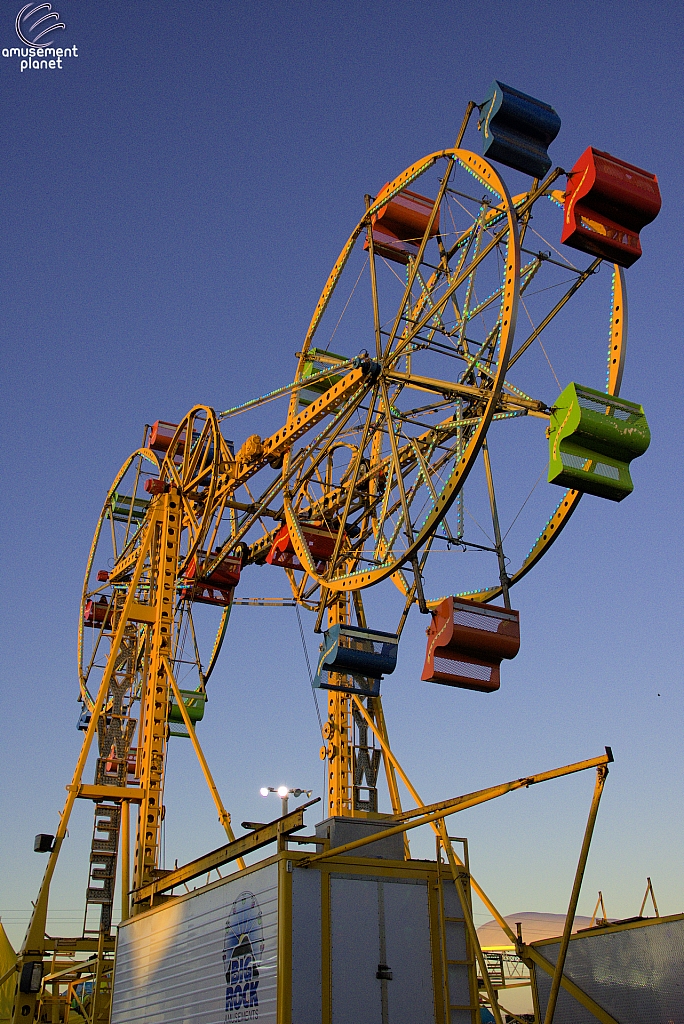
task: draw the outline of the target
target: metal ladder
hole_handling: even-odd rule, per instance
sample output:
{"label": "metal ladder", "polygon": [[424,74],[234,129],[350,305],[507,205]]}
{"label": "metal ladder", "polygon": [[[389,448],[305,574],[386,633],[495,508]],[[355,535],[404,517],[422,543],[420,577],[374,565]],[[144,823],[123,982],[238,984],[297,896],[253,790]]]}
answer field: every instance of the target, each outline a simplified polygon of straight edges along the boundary
{"label": "metal ladder", "polygon": [[[138,648],[138,640],[135,624],[127,626],[123,651],[109,685],[107,701],[98,721],[98,753],[94,780],[96,786],[122,788],[127,786],[132,739],[137,722],[130,716],[133,700],[132,683]],[[83,932],[83,938],[109,937],[111,931],[121,819],[121,803],[102,795],[95,808]],[[92,907],[101,907],[97,926],[93,920]]]}
{"label": "metal ladder", "polygon": [[[475,958],[466,929],[465,920],[460,911],[460,901],[454,892],[454,897],[459,915],[446,914],[445,886],[455,886],[448,866],[442,862],[442,841],[436,836],[437,883],[438,911],[442,973],[444,1016],[445,1024],[452,1024],[452,1020],[463,1020],[463,1011],[468,1012],[471,1024],[480,1024],[480,1006],[478,996],[478,984]],[[449,978],[450,968],[467,968],[469,1002],[456,1004],[451,1001]],[[466,954],[466,959],[458,959],[454,957],[453,940],[450,941],[449,924],[462,930]],[[469,876],[467,839],[449,837],[449,841],[463,844],[464,854],[462,858],[465,872]],[[461,1011],[457,1016],[453,1016],[453,1011]],[[470,889],[468,885],[468,897],[470,901]]]}
{"label": "metal ladder", "polygon": [[[105,936],[109,936],[111,929],[115,887],[121,808],[119,804],[97,803],[95,810],[93,832],[91,844],[89,883],[86,892],[86,903],[83,933],[83,937],[97,937],[102,930]],[[100,906],[100,919],[96,928],[89,921],[88,912],[91,906]]]}

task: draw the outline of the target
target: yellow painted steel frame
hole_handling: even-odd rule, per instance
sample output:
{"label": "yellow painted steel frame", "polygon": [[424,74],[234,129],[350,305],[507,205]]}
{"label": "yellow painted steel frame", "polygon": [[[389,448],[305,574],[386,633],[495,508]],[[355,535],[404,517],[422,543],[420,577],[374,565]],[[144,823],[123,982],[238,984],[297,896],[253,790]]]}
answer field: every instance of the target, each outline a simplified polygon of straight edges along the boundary
{"label": "yellow painted steel frame", "polygon": [[[324,580],[316,574],[307,544],[293,508],[292,501],[286,490],[284,503],[288,526],[296,554],[307,570],[302,582],[310,575],[329,590],[345,591],[356,586],[360,589],[388,576],[407,597],[411,588],[402,572],[395,569],[387,571],[381,567],[368,573],[345,575],[336,580]],[[627,346],[627,300],[624,270],[615,265],[613,273],[606,393],[619,396]],[[582,495],[575,489],[565,493],[519,569],[511,575],[509,586],[520,580],[533,568],[559,535],[578,505]],[[331,512],[344,504],[347,492],[341,488],[339,493],[330,493],[323,502],[313,504],[312,511],[323,514]],[[492,601],[502,593],[500,585],[469,592],[466,596],[475,601]],[[536,404],[514,395],[500,395],[507,400],[524,408]],[[577,281],[546,319],[552,319],[579,285]],[[578,279],[580,283],[592,275],[600,261],[596,260]],[[529,337],[509,360],[509,366],[520,356],[530,341]],[[388,379],[402,379],[409,376],[390,369],[387,373]],[[267,550],[273,538],[274,533],[256,545]],[[399,452],[399,460],[403,463],[412,452]],[[428,600],[429,607],[435,607],[444,597]],[[303,601],[297,587],[291,580],[297,600]],[[425,543],[424,533],[429,531],[429,523],[417,543]],[[331,281],[340,270],[337,265],[331,276]],[[464,387],[463,391],[469,393],[480,390]],[[535,338],[540,331],[538,327],[530,337]],[[528,414],[537,415],[533,408],[528,408]],[[514,203],[522,201],[525,197],[516,197]],[[386,558],[387,552],[382,548],[381,557]],[[431,387],[440,383],[432,381]]]}
{"label": "yellow painted steel frame", "polygon": [[[109,659],[100,684],[99,691],[92,708],[91,718],[86,731],[71,783],[67,788],[68,793],[55,838],[29,925],[18,959],[19,970],[25,964],[43,958],[46,947],[46,938],[45,934],[50,887],[63,841],[66,836],[71,812],[80,790],[82,776],[97,728],[99,717],[103,710],[109,689],[109,685],[116,666],[116,658],[113,654]],[[122,642],[138,585],[145,567],[145,558],[151,547],[153,534],[159,524],[160,516],[156,511],[151,513],[141,531],[139,554],[112,643],[112,652],[118,652]],[[22,1017],[34,1017],[39,993],[19,993],[17,986],[12,1019],[14,1024],[18,1024]]]}
{"label": "yellow painted steel frame", "polygon": [[[377,356],[384,361],[376,384],[363,369],[352,369],[303,412],[297,413],[297,391],[293,391],[288,419],[282,428],[250,451],[233,458],[220,432],[214,410],[196,406],[179,425],[163,464],[149,448],[141,448],[128,459],[114,481],[98,523],[87,565],[84,599],[100,535],[115,490],[136,458],[147,460],[170,489],[154,497],[144,518],[110,577],[125,593],[111,641],[111,652],[96,695],[91,694],[81,673],[81,694],[91,716],[33,914],[19,958],[19,966],[44,956],[47,946],[45,932],[50,884],[75,799],[103,797],[124,801],[127,835],[129,803],[139,803],[132,888],[152,886],[158,866],[169,705],[173,692],[229,840],[234,840],[229,815],[222,803],[172,671],[177,588],[182,572],[203,543],[211,553],[224,510],[243,507],[232,501],[233,492],[264,466],[284,459],[283,474],[230,541],[235,545],[277,494],[282,494],[283,512],[294,551],[305,572],[328,598],[329,625],[348,621],[352,596],[359,616],[360,591],[389,577],[409,595],[408,584],[392,551],[382,550],[383,563],[372,569],[356,570],[351,558],[341,575],[328,579],[320,573],[310,551],[288,486],[301,453],[292,455],[293,444],[332,412],[333,420],[320,434],[326,445],[338,425],[346,422],[372,388],[381,396],[402,503],[407,509],[400,466],[413,453],[399,452],[392,426],[387,381],[438,390],[441,382],[400,373],[395,366],[406,346],[440,310],[474,267],[500,242],[507,241],[498,365],[490,390],[453,385],[451,389],[486,400],[486,409],[440,494],[434,494],[434,507],[402,553],[402,561],[412,558],[429,540],[457,496],[483,444],[504,384],[514,333],[520,285],[519,222],[552,179],[533,191],[517,209],[496,169],[475,154],[456,148],[437,152],[410,166],[383,191],[382,201],[370,204],[345,246],[318,301],[300,356],[296,380],[301,380],[313,337],[355,243],[381,208],[440,159],[450,162],[416,259],[409,268],[409,283],[384,354],[381,350],[376,308]],[[390,749],[379,697],[366,707],[357,696],[332,690],[328,700],[332,739],[328,749],[328,814],[369,816],[353,809],[353,711],[359,711],[381,746],[394,814],[387,834],[404,833],[420,824],[431,824],[446,855],[459,897],[469,937],[498,1024],[501,1018],[469,909],[471,886],[517,946],[516,937],[456,856],[446,830],[444,816],[519,787],[606,763],[606,759],[596,759],[425,807]],[[484,184],[498,192],[503,202],[487,216],[504,223],[465,271],[457,275],[435,305],[419,312],[397,350],[390,352],[452,166],[458,160]],[[84,786],[82,777],[129,620],[138,622],[146,638],[138,745],[140,788]],[[626,349],[627,313],[623,270],[614,268],[607,393],[619,395]],[[568,491],[510,584],[526,574],[555,540],[579,502],[580,492]],[[289,857],[329,874],[330,865],[367,842],[363,841],[312,856],[292,851]],[[280,856],[280,920],[291,923],[287,858]],[[291,976],[284,970],[278,982],[279,1024],[290,1024],[287,1005]],[[15,1002],[13,1022],[35,1013],[37,996],[23,993]],[[415,811],[401,812],[396,776],[403,780],[418,806]],[[559,985],[567,986],[560,955],[545,1024],[550,1024]],[[97,952],[96,1013],[107,942],[101,933]],[[149,605],[135,598],[143,572],[150,574]],[[489,601],[502,592],[499,586],[468,595],[474,600]],[[210,663],[215,663],[228,616],[225,611]],[[546,970],[540,953],[525,946],[529,959]],[[581,877],[580,868],[568,915],[570,923]],[[122,879],[128,878],[128,848],[123,850]],[[279,945],[279,958],[285,968],[289,951]],[[336,540],[335,555],[343,553],[341,531]],[[127,891],[123,894],[122,917],[128,916]],[[83,627],[79,633],[79,666],[83,651]],[[591,833],[588,829],[582,854],[585,861]],[[331,1006],[330,978],[323,1005]],[[521,355],[530,338],[510,359],[511,365]],[[416,582],[411,593],[415,600],[419,574],[414,564]],[[339,494],[340,504],[349,503],[348,495]],[[563,937],[563,956],[571,937]],[[131,497],[129,520],[131,525],[134,501]],[[198,501],[199,486],[207,488]]]}
{"label": "yellow painted steel frame", "polygon": [[[153,499],[142,524],[135,536],[135,546],[116,565],[115,574],[122,578],[125,570],[132,572],[112,639],[110,651],[95,700],[91,702],[91,715],[54,842],[27,932],[18,959],[18,970],[26,963],[42,960],[47,948],[45,934],[50,886],[75,801],[78,797],[89,799],[101,797],[139,803],[138,821],[133,880],[134,890],[153,882],[158,862],[168,714],[171,688],[175,690],[176,698],[189,730],[198,758],[229,839],[233,839],[229,816],[220,799],[172,674],[169,658],[173,647],[173,640],[183,506],[178,489],[172,485],[169,490]],[[140,773],[140,787],[101,787],[83,785],[82,776],[97,731],[100,715],[104,712],[110,683],[116,669],[125,632],[133,616],[144,621],[148,630],[147,669],[144,674],[138,742]],[[39,993],[20,994],[17,986],[12,1020],[17,1024],[24,1017],[34,1018]],[[103,969],[104,955],[112,946],[101,932],[97,950],[97,986]],[[149,573],[149,605],[141,605],[136,596],[143,572]],[[89,572],[102,523],[101,518],[89,559]],[[128,852],[124,849],[122,879],[127,876]],[[101,995],[98,987],[92,1013],[96,1013]],[[117,482],[132,463],[132,456],[117,477]],[[192,539],[196,547],[202,540],[199,530]],[[124,892],[123,907],[125,918],[128,905]]]}
{"label": "yellow painted steel frame", "polygon": [[558,954],[552,978],[552,982],[544,1020],[544,1024],[552,1024],[561,983],[563,977],[566,957],[573,923],[575,916],[595,822],[603,789],[608,772],[607,765],[598,766],[594,792],[573,886]]}
{"label": "yellow painted steel frame", "polygon": [[[225,505],[218,498],[219,481],[233,463],[233,458],[221,433],[215,411],[207,406],[199,405],[191,409],[178,426],[161,467],[160,478],[176,491],[179,496],[182,528],[186,535],[180,572],[184,570],[203,543],[212,551]],[[199,490],[203,485],[204,490],[199,501]]]}
{"label": "yellow painted steel frame", "polygon": [[[613,268],[613,283],[608,354],[606,393],[617,397],[620,393],[626,355],[628,335],[627,296],[624,269],[616,265]],[[559,536],[579,504],[583,493],[571,489],[566,492],[546,524],[520,568],[511,575],[508,584],[509,588],[524,577],[539,561]],[[495,600],[503,591],[499,585],[476,592],[468,592],[469,599],[485,603]],[[444,598],[440,598],[429,602],[430,607],[436,607]]]}
{"label": "yellow painted steel frame", "polygon": [[[89,582],[98,545],[103,527],[111,506],[112,497],[116,492],[121,481],[126,475],[134,461],[139,458],[146,460],[157,474],[160,470],[160,464],[155,452],[148,448],[141,448],[131,454],[121,467],[110,488],[98,520],[88,556],[82,591],[82,605],[85,605]],[[82,672],[84,626],[79,622],[77,655],[78,659],[78,669],[81,697],[91,711],[94,702],[92,697],[89,693]],[[133,507],[131,503],[131,512]]]}
{"label": "yellow painted steel frame", "polygon": [[[475,154],[460,148],[440,150],[429,155],[411,165],[383,189],[382,199],[371,204],[345,244],[328,278],[313,314],[302,348],[296,379],[302,378],[309,348],[321,320],[355,244],[362,231],[371,223],[372,218],[400,192],[436,164],[440,159],[449,158],[462,161],[477,176],[486,184],[495,188],[499,194],[508,198],[508,192],[505,185],[491,164]],[[293,395],[290,406],[290,418],[294,415],[296,408],[296,399]]]}
{"label": "yellow painted steel frame", "polygon": [[[354,806],[352,778],[353,766],[351,696],[343,691],[332,690],[328,692],[328,720],[333,734],[327,748],[327,803],[329,816],[356,816]],[[336,596],[329,609],[329,627],[348,621],[347,598],[345,594]]]}
{"label": "yellow painted steel frame", "polygon": [[159,524],[150,552],[150,604],[155,608],[155,621],[152,630],[148,670],[141,699],[141,719],[139,724],[140,782],[143,797],[139,810],[132,886],[136,889],[151,881],[158,866],[164,774],[170,694],[170,683],[166,659],[172,648],[173,640],[176,581],[181,525],[178,491],[174,489],[160,496],[155,510]]}
{"label": "yellow painted steel frame", "polygon": [[[389,576],[408,595],[409,586],[392,560],[392,554],[384,549],[380,553],[384,564],[363,572],[347,572],[330,580],[318,574],[286,485],[292,476],[291,453],[292,443],[310,429],[359,387],[363,389],[343,416],[354,409],[368,387],[362,388],[363,372],[357,369],[347,375],[305,411],[295,416],[297,395],[293,394],[289,420],[279,431],[260,444],[260,453],[254,461],[242,462],[238,459],[234,469],[222,482],[216,494],[222,493],[225,504],[231,504],[228,494],[276,456],[286,456],[286,465],[282,480],[271,488],[271,498],[282,488],[285,516],[295,553],[306,571],[303,580],[309,577],[329,591],[347,592],[352,589],[365,587]],[[425,158],[395,180],[385,193],[381,201],[371,205],[350,238],[343,252],[347,254],[372,216],[413,178],[431,167],[436,160],[450,156],[452,161],[458,159],[486,184],[505,189],[491,168],[478,157],[463,150],[445,150]],[[618,393],[620,384],[626,343],[626,299],[623,273],[620,268],[615,268],[607,392]],[[485,415],[478,431],[440,495],[433,495],[436,507],[412,540],[415,549],[425,542],[444,514],[448,505],[458,492],[470,465],[470,456],[475,457],[489,422]],[[564,526],[580,499],[580,492],[572,491],[566,494],[519,570],[512,576],[512,583],[523,577],[536,563]],[[507,197],[500,207],[492,209],[489,217],[502,219],[507,205],[514,208],[506,213],[514,223],[524,223],[532,203],[542,196],[547,196],[550,183],[560,172],[555,171],[543,184],[512,201]],[[341,257],[333,270],[312,320],[309,332],[301,353],[298,374],[302,374],[310,345],[321,315],[336,284],[346,259]],[[507,307],[511,312],[510,328],[514,326],[517,292],[507,272],[505,301],[511,299]],[[324,502],[315,504],[315,511],[331,513],[337,507],[338,499],[344,505],[345,491],[338,495],[329,495]],[[436,307],[431,307],[420,316],[420,299],[411,338],[435,312]],[[468,594],[473,600],[493,600],[501,591],[500,586]],[[533,401],[507,394],[505,399],[536,415]],[[401,374],[389,364],[382,371],[383,380],[407,379],[411,375]],[[509,360],[511,366],[539,332],[539,327]],[[589,277],[600,261],[596,261],[577,279],[581,282]],[[235,544],[250,528],[251,518],[233,539]],[[506,349],[503,337],[499,369],[503,371]],[[559,309],[577,287],[577,282],[557,305]],[[483,391],[463,386],[461,390],[469,394]],[[404,452],[399,454],[399,462],[404,463],[408,456]],[[408,336],[401,341],[402,349],[411,340]],[[268,547],[270,535],[258,547]],[[553,318],[558,309],[553,309],[547,319]],[[397,353],[393,353],[389,362],[396,361]],[[495,389],[504,385],[497,379]],[[507,228],[496,237],[509,233]],[[430,381],[431,388],[440,382]],[[336,551],[341,543],[338,535]],[[484,258],[485,251],[476,258]],[[261,504],[265,508],[267,503],[265,499]],[[448,294],[439,300],[446,301]],[[468,465],[463,467],[464,457]],[[429,602],[433,607],[437,600]],[[452,390],[460,386],[451,385]],[[519,271],[519,257],[516,264]]]}
{"label": "yellow painted steel frame", "polygon": [[[394,353],[388,351],[403,312],[401,306],[383,358],[396,362],[401,352],[432,318],[439,314],[461,283],[501,240],[507,239],[506,268],[504,278],[501,331],[497,368],[488,395],[486,409],[473,433],[461,458],[454,467],[419,530],[409,541],[406,550],[402,550],[402,562],[409,559],[425,544],[456,498],[476,458],[490,424],[502,387],[515,329],[519,292],[520,252],[517,215],[504,182],[493,167],[482,158],[462,148],[438,151],[413,165],[383,190],[382,199],[370,206],[350,237],[327,282],[313,316],[301,353],[296,380],[303,376],[308,350],[318,325],[355,243],[374,215],[399,192],[440,160],[458,161],[503,198],[501,206],[492,212],[492,219],[503,217],[505,224],[484,247],[467,267],[457,275],[437,301],[419,316]],[[395,574],[399,566],[392,556],[374,569],[346,571],[342,576],[327,579],[320,574],[312,557],[292,505],[291,496],[284,489],[283,498],[286,521],[295,553],[308,576],[330,592],[346,592],[371,586]],[[382,372],[392,370],[389,365],[381,369],[380,377],[386,419],[391,424],[391,414]],[[410,274],[415,275],[429,232],[429,224]],[[296,393],[291,399],[289,418],[294,419],[297,407]],[[393,453],[400,491],[402,484],[397,452]],[[290,470],[288,452],[283,471],[286,476]],[[397,445],[391,428],[390,439]]]}

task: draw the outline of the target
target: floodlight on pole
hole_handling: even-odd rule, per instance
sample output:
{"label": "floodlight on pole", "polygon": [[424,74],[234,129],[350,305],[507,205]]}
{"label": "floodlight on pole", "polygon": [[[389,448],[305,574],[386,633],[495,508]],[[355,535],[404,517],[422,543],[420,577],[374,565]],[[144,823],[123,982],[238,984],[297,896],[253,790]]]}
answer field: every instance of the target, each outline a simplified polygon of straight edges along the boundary
{"label": "floodlight on pole", "polygon": [[304,794],[308,797],[311,797],[312,791],[299,788],[289,788],[284,785],[277,787],[261,787],[260,792],[261,796],[265,797],[272,793],[278,795],[281,800],[281,811],[283,817],[288,813],[288,799],[290,794],[297,798]]}

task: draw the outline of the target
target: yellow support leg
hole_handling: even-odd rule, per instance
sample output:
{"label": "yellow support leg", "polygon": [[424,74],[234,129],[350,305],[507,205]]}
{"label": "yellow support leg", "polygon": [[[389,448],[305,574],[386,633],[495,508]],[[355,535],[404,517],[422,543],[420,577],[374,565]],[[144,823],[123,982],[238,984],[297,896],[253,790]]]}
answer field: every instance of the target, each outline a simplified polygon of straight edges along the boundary
{"label": "yellow support leg", "polygon": [[149,668],[141,701],[141,718],[139,726],[139,746],[142,750],[140,780],[142,795],[138,818],[133,884],[136,889],[154,880],[154,873],[158,866],[162,817],[162,803],[170,689],[170,683],[164,661],[172,649],[176,592],[176,571],[181,530],[180,502],[177,490],[173,489],[159,498],[160,522],[151,551],[151,603],[155,614],[150,647]]}
{"label": "yellow support leg", "polygon": [[[343,692],[331,689],[328,696],[328,720],[332,728],[332,732],[327,755],[327,774],[328,784],[327,801],[329,817],[337,816],[354,817],[352,794],[352,734],[351,697]],[[328,626],[348,622],[347,603],[347,595],[341,594],[330,606],[328,617]]]}
{"label": "yellow support leg", "polygon": [[[231,825],[231,818],[222,801],[205,757],[196,735],[196,731],[192,722],[172,671],[170,663],[165,657],[164,662],[171,685],[172,691],[182,716],[196,755],[215,804],[220,822],[230,842],[234,842],[235,838]],[[244,860],[241,856],[237,861],[240,869],[244,869],[246,865]]]}

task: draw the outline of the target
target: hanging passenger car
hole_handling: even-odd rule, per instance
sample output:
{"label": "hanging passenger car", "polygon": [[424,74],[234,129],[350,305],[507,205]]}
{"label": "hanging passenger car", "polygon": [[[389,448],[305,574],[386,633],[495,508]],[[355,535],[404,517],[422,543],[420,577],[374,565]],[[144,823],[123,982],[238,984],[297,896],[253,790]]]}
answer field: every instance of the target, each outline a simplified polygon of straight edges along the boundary
{"label": "hanging passenger car", "polygon": [[[200,690],[195,691],[185,690],[180,690],[179,692],[190,721],[193,728],[203,719],[207,697],[206,691]],[[169,704],[169,735],[188,739],[189,734],[180,709],[173,694]]]}
{"label": "hanging passenger car", "polygon": [[105,597],[100,597],[97,601],[90,599],[85,603],[83,618],[83,625],[89,627],[103,627],[107,630],[110,626],[112,617],[110,604]]}
{"label": "hanging passenger car", "polygon": [[344,624],[335,624],[325,631],[317,670],[314,682],[314,687],[356,693],[366,696],[377,696],[383,675],[393,673],[396,667],[399,637],[395,634]]}
{"label": "hanging passenger car", "polygon": [[517,655],[520,645],[519,612],[488,604],[480,604],[449,596],[436,609],[428,632],[427,653],[421,680],[487,692],[497,690],[500,685],[500,664],[503,659],[512,659]]}
{"label": "hanging passenger car", "polygon": [[[319,524],[308,524],[302,527],[302,533],[309,550],[319,572],[323,571],[334,550],[336,535],[328,528]],[[292,569],[302,569],[301,563],[296,555],[288,527],[285,523],[278,531],[274,539],[270,550],[265,559],[266,563]]]}
{"label": "hanging passenger car", "polygon": [[[390,260],[405,265],[418,254],[419,247],[427,229],[434,205],[434,200],[404,188],[398,193],[372,217],[372,234],[375,253]],[[429,232],[428,239],[435,237],[439,230],[440,214],[438,210]],[[376,201],[381,201],[389,184],[388,182],[377,196]],[[369,250],[368,236],[364,243],[364,249]]]}
{"label": "hanging passenger car", "polygon": [[[312,347],[308,350],[301,377],[304,380],[320,373],[329,367],[333,367],[339,363],[348,363],[346,357],[325,350],[321,350]],[[306,408],[319,397],[340,382],[343,378],[343,373],[335,373],[331,372],[329,376],[314,382],[306,388],[300,389],[298,393],[298,409]]]}
{"label": "hanging passenger car", "polygon": [[[226,555],[210,573],[203,571],[208,560],[206,551],[199,551],[191,560],[185,572],[183,585],[180,590],[180,597],[186,599],[191,598],[195,603],[225,606],[231,604],[235,586],[239,583],[242,564],[241,558],[235,555]],[[211,558],[217,557],[221,552],[215,551]]]}
{"label": "hanging passenger car", "polygon": [[561,126],[560,117],[551,106],[500,82],[495,80],[483,105],[480,123],[484,139],[483,154],[490,159],[537,178],[544,178],[552,162],[546,151],[558,134]]}
{"label": "hanging passenger car", "polygon": [[650,432],[643,409],[640,405],[572,383],[558,397],[553,408],[548,432],[550,448],[549,482],[616,501],[622,501],[633,489],[629,468],[631,461],[645,452],[650,445]]}
{"label": "hanging passenger car", "polygon": [[653,221],[660,211],[661,201],[657,177],[653,174],[601,151],[588,147],[579,159],[568,176],[565,198],[562,242],[576,249],[614,262],[627,268],[642,256],[639,231]]}

